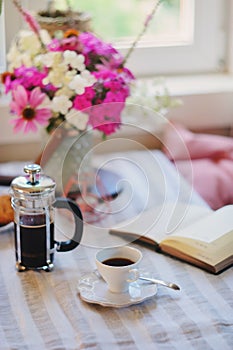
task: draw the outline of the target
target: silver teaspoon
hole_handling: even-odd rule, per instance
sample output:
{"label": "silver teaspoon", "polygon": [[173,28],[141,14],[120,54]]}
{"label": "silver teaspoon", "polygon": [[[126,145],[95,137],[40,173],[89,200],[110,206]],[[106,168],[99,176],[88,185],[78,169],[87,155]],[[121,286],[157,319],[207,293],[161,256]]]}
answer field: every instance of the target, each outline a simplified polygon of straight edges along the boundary
{"label": "silver teaspoon", "polygon": [[146,277],[142,276],[140,276],[139,279],[147,281],[153,283],[162,285],[166,287],[171,288],[175,290],[180,290],[180,287],[177,285],[173,283],[160,280],[153,278]]}

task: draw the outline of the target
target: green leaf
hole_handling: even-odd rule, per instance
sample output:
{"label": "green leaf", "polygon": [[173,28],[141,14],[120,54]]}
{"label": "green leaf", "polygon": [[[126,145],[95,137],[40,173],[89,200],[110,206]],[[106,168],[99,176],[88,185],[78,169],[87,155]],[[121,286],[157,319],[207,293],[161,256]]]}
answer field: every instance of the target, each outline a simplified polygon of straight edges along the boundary
{"label": "green leaf", "polygon": [[2,12],[2,0],[0,0],[0,16]]}

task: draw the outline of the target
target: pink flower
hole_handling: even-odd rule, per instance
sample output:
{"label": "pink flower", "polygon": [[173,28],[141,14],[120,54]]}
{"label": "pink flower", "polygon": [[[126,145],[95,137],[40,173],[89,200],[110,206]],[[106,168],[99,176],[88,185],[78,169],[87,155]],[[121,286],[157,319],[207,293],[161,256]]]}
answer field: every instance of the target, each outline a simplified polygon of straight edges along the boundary
{"label": "pink flower", "polygon": [[23,16],[25,20],[28,24],[32,31],[39,36],[39,33],[40,27],[37,21],[29,11],[24,9],[18,2],[17,0],[13,0],[13,2],[16,7]]}
{"label": "pink flower", "polygon": [[[97,79],[97,83],[94,85],[97,86],[98,82],[102,82],[102,90],[105,90],[105,92],[110,91],[116,95],[117,96],[113,98],[113,101],[121,101],[124,97],[124,101],[129,95],[130,91],[128,82],[125,81],[125,76],[120,73],[106,69],[102,69],[102,70],[93,73]],[[119,98],[116,97],[119,96]],[[117,100],[114,99],[117,98]]]}
{"label": "pink flower", "polygon": [[79,44],[78,37],[72,37],[68,38],[64,38],[60,40],[55,38],[51,42],[47,47],[49,50],[50,51],[54,51],[63,52],[67,50],[75,51],[79,53],[80,52],[81,54],[80,42]]}
{"label": "pink flower", "polygon": [[78,110],[82,110],[87,108],[91,106],[92,104],[92,99],[94,98],[95,94],[95,93],[92,87],[87,87],[86,89],[85,87],[85,92],[81,95],[77,95],[74,100],[73,105],[74,108]]}
{"label": "pink flower", "polygon": [[19,85],[18,80],[14,80],[14,78],[12,81],[12,77],[11,75],[7,75],[4,82],[5,90],[5,92],[6,94],[14,88],[12,87]]}
{"label": "pink flower", "polygon": [[121,114],[122,110],[124,107],[124,103],[102,103],[91,108],[89,114],[89,123],[93,128],[103,132],[105,135],[109,135],[115,132],[120,127],[121,123]]}
{"label": "pink flower", "polygon": [[52,115],[51,110],[47,108],[39,108],[41,104],[44,100],[47,94],[42,93],[39,87],[37,87],[31,91],[27,91],[23,86],[19,85],[12,92],[13,99],[10,106],[11,108],[11,112],[16,114],[18,117],[11,122],[14,124],[14,131],[17,132],[24,128],[24,132],[26,133],[30,131],[37,132],[37,127],[36,123],[43,125],[48,125],[48,120]]}
{"label": "pink flower", "polygon": [[28,67],[22,66],[14,70],[14,75],[17,80],[19,84],[23,85],[25,88],[30,90],[32,88],[38,86],[42,88],[44,86],[42,82],[44,80],[43,79],[48,75],[44,72],[39,71],[36,67]]}
{"label": "pink flower", "polygon": [[92,55],[101,56],[110,58],[111,56],[115,54],[119,54],[117,50],[110,44],[104,42],[97,37],[92,33],[88,32],[83,32],[78,36],[79,40],[83,47],[83,55],[87,54],[92,53]]}
{"label": "pink flower", "polygon": [[109,93],[108,91],[104,100],[105,103],[114,102],[124,102],[125,100],[125,93],[124,95],[123,91],[119,91],[118,93],[114,93],[111,91],[109,91]]}
{"label": "pink flower", "polygon": [[29,67],[21,66],[18,68],[14,69],[14,71],[12,74],[8,74],[5,79],[4,83],[5,87],[5,92],[7,93],[12,90],[13,90],[19,85],[23,85],[27,90],[31,90],[35,88],[35,87],[39,87],[43,90],[42,91],[47,93],[49,91],[56,91],[56,88],[51,85],[52,84],[45,85],[43,84],[43,80],[47,75],[46,70],[40,71],[35,67]]}
{"label": "pink flower", "polygon": [[39,35],[40,26],[39,25],[35,18],[34,18],[30,12],[24,9],[21,11],[23,11],[23,15],[30,28],[32,29],[32,31],[38,35]]}
{"label": "pink flower", "polygon": [[105,88],[115,92],[121,89],[122,88],[123,88],[124,83],[122,82],[118,79],[114,79],[112,80],[106,80],[103,84]]}

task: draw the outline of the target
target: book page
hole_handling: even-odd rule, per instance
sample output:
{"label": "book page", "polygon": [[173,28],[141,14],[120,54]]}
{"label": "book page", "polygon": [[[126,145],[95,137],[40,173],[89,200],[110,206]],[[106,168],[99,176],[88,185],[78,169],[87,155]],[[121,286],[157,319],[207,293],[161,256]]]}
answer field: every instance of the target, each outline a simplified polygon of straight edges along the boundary
{"label": "book page", "polygon": [[121,223],[110,230],[110,233],[113,233],[121,235],[128,234],[135,234],[139,236],[147,237],[158,243],[159,243],[168,236],[179,229],[180,230],[185,227],[211,213],[213,213],[211,209],[203,206],[189,205],[186,203],[179,203],[169,202],[161,206],[155,206],[150,209],[145,211],[130,219]]}
{"label": "book page", "polygon": [[232,231],[233,233],[233,205],[229,205],[224,207],[223,207],[201,219],[181,230],[176,230],[172,235],[172,237],[184,237],[204,242],[209,243],[213,242],[226,234]]}
{"label": "book page", "polygon": [[232,247],[233,231],[230,231],[224,235],[225,236],[220,237],[214,241],[207,243],[203,241],[195,240],[190,238],[175,236],[171,236],[163,241],[161,245],[162,250],[168,253],[171,253],[173,248],[177,250],[176,256],[180,256],[179,252],[184,253],[195,258],[212,265],[215,265],[231,256],[233,254]]}

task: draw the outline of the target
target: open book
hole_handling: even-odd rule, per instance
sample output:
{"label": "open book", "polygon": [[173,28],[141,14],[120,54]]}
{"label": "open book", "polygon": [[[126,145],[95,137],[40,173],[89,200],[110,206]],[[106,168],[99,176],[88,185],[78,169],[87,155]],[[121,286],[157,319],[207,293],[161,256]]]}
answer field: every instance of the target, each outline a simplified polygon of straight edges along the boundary
{"label": "open book", "polygon": [[140,214],[132,219],[128,220],[113,228],[109,232],[123,237],[128,240],[142,242],[154,246],[156,250],[170,255],[202,268],[208,271],[216,274],[233,264],[233,205],[229,205],[214,211],[206,207],[191,205],[169,203],[161,207],[154,207]]}

